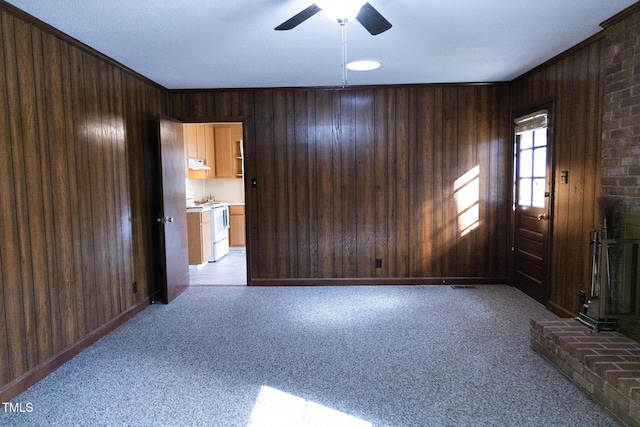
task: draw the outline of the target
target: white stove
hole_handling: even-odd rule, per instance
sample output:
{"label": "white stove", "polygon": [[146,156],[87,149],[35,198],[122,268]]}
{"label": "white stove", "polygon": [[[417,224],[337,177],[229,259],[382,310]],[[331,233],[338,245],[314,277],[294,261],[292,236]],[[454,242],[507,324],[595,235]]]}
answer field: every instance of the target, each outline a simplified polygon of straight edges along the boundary
{"label": "white stove", "polygon": [[225,256],[229,251],[229,241],[228,237],[229,231],[229,212],[228,205],[224,203],[215,203],[211,205],[211,233],[213,249],[213,255],[210,262],[215,262]]}

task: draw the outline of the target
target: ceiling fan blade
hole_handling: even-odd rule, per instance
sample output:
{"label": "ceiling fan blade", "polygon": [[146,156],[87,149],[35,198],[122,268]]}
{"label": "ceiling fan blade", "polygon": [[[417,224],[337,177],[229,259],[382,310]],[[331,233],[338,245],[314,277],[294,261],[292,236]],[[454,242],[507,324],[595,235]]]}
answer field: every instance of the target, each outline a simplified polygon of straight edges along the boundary
{"label": "ceiling fan blade", "polygon": [[300,24],[313,16],[321,10],[321,8],[315,4],[313,4],[304,10],[283,23],[274,29],[277,30],[289,30],[294,28]]}
{"label": "ceiling fan blade", "polygon": [[370,3],[366,3],[359,12],[356,18],[371,35],[377,35],[392,28],[392,24],[381,15]]}

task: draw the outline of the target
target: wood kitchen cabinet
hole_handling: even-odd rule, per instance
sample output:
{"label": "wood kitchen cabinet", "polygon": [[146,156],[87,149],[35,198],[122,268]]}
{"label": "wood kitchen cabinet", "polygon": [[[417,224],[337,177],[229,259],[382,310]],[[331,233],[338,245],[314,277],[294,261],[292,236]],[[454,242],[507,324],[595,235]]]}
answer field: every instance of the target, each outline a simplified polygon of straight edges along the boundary
{"label": "wood kitchen cabinet", "polygon": [[229,247],[242,247],[246,246],[246,235],[245,237],[246,230],[245,207],[244,205],[229,205],[230,222],[229,237]]}
{"label": "wood kitchen cabinet", "polygon": [[196,158],[204,160],[206,158],[207,146],[207,126],[212,126],[205,124],[185,124],[183,128],[186,156],[192,158]]}
{"label": "wood kitchen cabinet", "polygon": [[241,147],[242,141],[242,123],[229,123],[227,124],[214,124],[214,131],[215,172],[215,178],[242,178],[242,151]]}
{"label": "wood kitchen cabinet", "polygon": [[211,211],[203,212],[187,212],[187,219],[188,243],[188,257],[190,265],[199,265],[204,263],[211,259],[212,255],[211,226]]}
{"label": "wood kitchen cabinet", "polygon": [[185,153],[187,158],[197,158],[197,137],[196,126],[198,125],[192,124],[185,124],[183,127],[183,132],[185,148]]}
{"label": "wood kitchen cabinet", "polygon": [[206,171],[206,178],[215,178],[215,162],[214,139],[214,130],[212,124],[204,124],[204,133],[205,155],[204,159],[206,165],[212,169]]}
{"label": "wood kitchen cabinet", "polygon": [[[185,167],[187,171],[186,177],[193,179],[215,178],[215,172],[214,168],[215,160],[213,134],[214,136],[213,124],[206,124],[200,123],[198,124],[185,124],[183,127],[184,131],[185,159]],[[193,158],[203,160],[206,165],[213,169],[203,171],[188,171],[188,158]]]}

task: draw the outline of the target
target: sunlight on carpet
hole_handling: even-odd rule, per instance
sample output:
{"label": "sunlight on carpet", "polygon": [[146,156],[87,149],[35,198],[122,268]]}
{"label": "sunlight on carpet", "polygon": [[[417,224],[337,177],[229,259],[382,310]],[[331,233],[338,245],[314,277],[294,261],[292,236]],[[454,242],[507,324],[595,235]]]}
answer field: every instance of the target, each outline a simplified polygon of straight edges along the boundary
{"label": "sunlight on carpet", "polygon": [[247,427],[270,427],[274,426],[285,427],[372,427],[371,423],[350,415],[274,388],[262,385],[251,414]]}

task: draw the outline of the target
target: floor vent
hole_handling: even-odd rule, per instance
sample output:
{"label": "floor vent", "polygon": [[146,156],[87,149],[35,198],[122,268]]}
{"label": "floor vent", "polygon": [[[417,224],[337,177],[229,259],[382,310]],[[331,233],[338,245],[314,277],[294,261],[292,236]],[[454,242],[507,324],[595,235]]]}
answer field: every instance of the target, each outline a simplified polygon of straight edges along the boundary
{"label": "floor vent", "polygon": [[454,289],[476,289],[476,286],[470,285],[451,285],[451,288]]}

